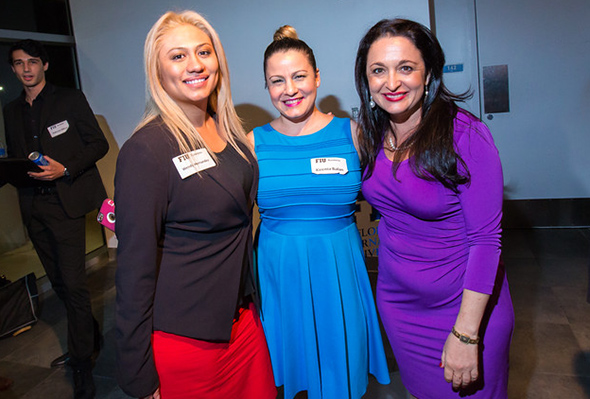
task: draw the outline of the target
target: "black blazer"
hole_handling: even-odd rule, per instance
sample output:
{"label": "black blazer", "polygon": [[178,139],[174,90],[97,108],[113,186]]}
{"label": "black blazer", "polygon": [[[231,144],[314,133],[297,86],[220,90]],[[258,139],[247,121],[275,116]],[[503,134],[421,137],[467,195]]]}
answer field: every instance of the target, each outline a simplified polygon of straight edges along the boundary
{"label": "black blazer", "polygon": [[[107,153],[109,146],[83,93],[75,89],[57,87],[47,83],[43,91],[43,105],[41,113],[39,139],[44,153],[64,165],[70,173],[70,177],[64,177],[55,180],[57,192],[66,214],[73,218],[80,217],[99,207],[107,195],[95,163]],[[5,129],[9,157],[25,158],[29,155],[25,139],[23,115],[24,94],[4,107]],[[21,210],[25,224],[29,221],[33,195],[33,188],[22,188],[18,190]],[[47,128],[66,120],[70,126],[64,133],[52,138]]]}
{"label": "black blazer", "polygon": [[[247,193],[234,177],[228,165],[223,163],[182,179],[172,160],[181,153],[169,130],[158,119],[135,133],[123,146],[119,154],[115,179],[116,231],[118,242],[116,285],[117,290],[116,329],[118,380],[123,390],[130,395],[141,398],[155,391],[159,383],[150,342],[152,331],[157,330],[202,340],[226,342],[230,340],[233,319],[244,289],[245,275],[252,272],[252,211],[258,183],[258,168],[255,159],[247,149],[242,146],[250,162],[243,165],[245,171],[251,174],[253,184]],[[234,151],[228,143],[227,151]]]}

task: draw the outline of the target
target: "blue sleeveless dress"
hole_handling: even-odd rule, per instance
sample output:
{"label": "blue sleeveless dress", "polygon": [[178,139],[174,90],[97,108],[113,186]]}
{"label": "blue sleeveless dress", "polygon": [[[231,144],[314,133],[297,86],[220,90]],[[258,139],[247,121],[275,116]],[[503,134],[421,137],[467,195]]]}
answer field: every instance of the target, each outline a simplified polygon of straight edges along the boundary
{"label": "blue sleeveless dress", "polygon": [[354,221],[355,203],[361,184],[361,171],[358,157],[352,141],[349,119],[334,118],[326,127],[310,135],[293,137],[280,134],[268,124],[254,129],[256,153],[260,170],[258,201],[261,218],[257,239],[256,256],[261,302],[261,316],[269,348],[276,385],[284,385],[284,398],[292,398],[297,392],[307,390],[309,399],[358,399],[365,393],[370,372],[382,385],[390,382],[373,295],[365,266],[361,240]]}

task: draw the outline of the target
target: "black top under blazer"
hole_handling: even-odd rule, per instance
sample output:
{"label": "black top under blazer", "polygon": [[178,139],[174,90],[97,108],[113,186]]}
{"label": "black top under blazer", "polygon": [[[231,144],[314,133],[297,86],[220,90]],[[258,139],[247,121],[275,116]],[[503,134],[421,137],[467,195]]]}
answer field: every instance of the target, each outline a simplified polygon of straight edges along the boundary
{"label": "black top under blazer", "polygon": [[230,339],[233,321],[244,285],[243,272],[252,273],[252,211],[258,183],[258,167],[254,158],[245,146],[241,146],[250,163],[244,166],[254,179],[248,194],[232,174],[231,168],[219,165],[182,179],[173,163],[173,158],[180,155],[179,147],[169,131],[158,118],[139,130],[123,145],[118,158],[115,180],[116,228],[118,243],[116,330],[118,376],[119,384],[126,393],[138,397],[147,396],[155,391],[159,384],[150,341],[153,329],[200,340],[228,342]]}
{"label": "black top under blazer", "polygon": [[[59,162],[69,170],[71,176],[56,179],[55,184],[60,201],[67,215],[73,218],[78,218],[99,207],[107,195],[95,163],[108,152],[109,145],[83,93],[77,89],[63,88],[47,83],[41,93],[43,100],[41,113],[39,139],[44,154]],[[29,151],[26,143],[23,111],[26,104],[24,94],[5,106],[4,110],[5,128],[9,157],[27,158]],[[27,224],[30,219],[34,192],[32,187],[18,189],[20,205],[24,223]],[[67,120],[69,127],[65,132],[52,138],[47,128]]]}

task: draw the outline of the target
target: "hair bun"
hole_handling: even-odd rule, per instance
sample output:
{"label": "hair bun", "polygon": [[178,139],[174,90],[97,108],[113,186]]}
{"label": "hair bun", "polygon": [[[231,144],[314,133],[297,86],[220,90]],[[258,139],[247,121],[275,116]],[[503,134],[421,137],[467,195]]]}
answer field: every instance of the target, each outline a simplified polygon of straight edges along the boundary
{"label": "hair bun", "polygon": [[299,39],[296,29],[289,25],[284,25],[277,29],[273,37],[273,41],[278,41],[284,39],[293,39],[297,40]]}

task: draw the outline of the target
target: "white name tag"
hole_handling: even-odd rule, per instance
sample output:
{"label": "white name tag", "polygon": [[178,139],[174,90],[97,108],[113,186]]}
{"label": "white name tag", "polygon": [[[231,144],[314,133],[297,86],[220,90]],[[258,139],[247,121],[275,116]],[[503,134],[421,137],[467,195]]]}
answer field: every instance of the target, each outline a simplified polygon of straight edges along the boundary
{"label": "white name tag", "polygon": [[199,172],[216,166],[215,162],[205,148],[203,148],[186,153],[173,158],[173,161],[181,178],[183,179]]}
{"label": "white name tag", "polygon": [[346,159],[342,158],[311,158],[311,169],[313,174],[341,174],[343,175],[348,173]]}
{"label": "white name tag", "polygon": [[69,126],[69,124],[67,120],[63,121],[48,127],[47,129],[49,132],[52,138],[54,138],[64,133],[68,130]]}

